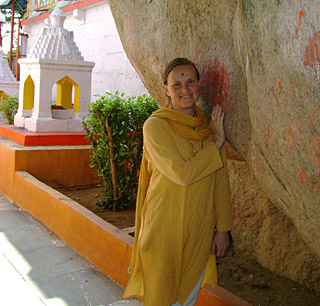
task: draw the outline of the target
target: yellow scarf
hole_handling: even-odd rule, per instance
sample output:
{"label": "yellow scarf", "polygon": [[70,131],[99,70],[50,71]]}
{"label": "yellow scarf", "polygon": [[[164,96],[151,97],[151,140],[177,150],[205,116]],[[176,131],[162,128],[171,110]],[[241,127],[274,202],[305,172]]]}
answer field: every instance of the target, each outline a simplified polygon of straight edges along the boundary
{"label": "yellow scarf", "polygon": [[[176,134],[182,137],[190,140],[203,141],[207,139],[211,133],[208,121],[204,113],[200,107],[196,106],[197,117],[193,117],[171,108],[163,108],[158,110],[151,115],[150,118],[155,117],[166,119]],[[135,222],[135,234],[134,247],[130,265],[128,271],[132,274],[137,256],[137,246],[141,225],[141,213],[150,181],[150,176],[148,172],[147,161],[145,158],[145,152],[143,155],[139,177],[139,182],[136,205]]]}
{"label": "yellow scarf", "polygon": [[209,126],[208,121],[204,113],[200,107],[196,106],[197,117],[193,117],[171,108],[165,108],[158,110],[151,115],[150,118],[155,117],[163,118],[167,120],[167,121],[173,129],[175,133],[182,137],[190,140],[203,141],[208,138],[211,133]]}

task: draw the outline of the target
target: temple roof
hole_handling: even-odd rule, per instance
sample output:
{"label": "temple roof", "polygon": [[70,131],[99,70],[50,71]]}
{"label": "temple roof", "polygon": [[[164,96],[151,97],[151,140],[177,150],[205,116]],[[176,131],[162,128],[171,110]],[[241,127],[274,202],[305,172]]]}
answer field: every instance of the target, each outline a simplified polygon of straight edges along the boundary
{"label": "temple roof", "polygon": [[53,59],[62,60],[71,60],[82,61],[84,60],[77,46],[73,39],[73,32],[66,30],[63,26],[64,21],[66,17],[64,13],[57,7],[51,14],[49,18],[50,20],[50,26],[45,26],[42,31],[35,45],[30,54],[27,55],[28,58]]}

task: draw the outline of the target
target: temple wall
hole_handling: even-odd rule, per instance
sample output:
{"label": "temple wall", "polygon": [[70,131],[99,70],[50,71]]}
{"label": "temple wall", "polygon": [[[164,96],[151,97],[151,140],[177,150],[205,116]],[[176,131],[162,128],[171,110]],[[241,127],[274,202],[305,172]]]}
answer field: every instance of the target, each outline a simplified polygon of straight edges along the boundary
{"label": "temple wall", "polygon": [[[144,93],[148,93],[135,70],[134,70],[123,49],[109,6],[108,2],[102,2],[95,5],[85,7],[80,9],[65,13],[67,17],[64,24],[65,29],[74,32],[74,40],[78,47],[85,61],[95,62],[92,77],[92,102],[97,98],[93,96],[97,94],[103,95],[107,90],[118,90],[128,95],[139,95]],[[36,22],[30,23],[24,26],[24,30],[29,34],[27,52],[28,54],[35,44],[43,26],[45,21],[41,20]]]}

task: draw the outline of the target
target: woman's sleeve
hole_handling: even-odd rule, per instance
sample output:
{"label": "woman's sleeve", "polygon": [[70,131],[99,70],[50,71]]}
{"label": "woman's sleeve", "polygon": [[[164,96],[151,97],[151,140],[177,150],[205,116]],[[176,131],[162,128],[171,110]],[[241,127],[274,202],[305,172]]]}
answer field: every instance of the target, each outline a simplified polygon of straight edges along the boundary
{"label": "woman's sleeve", "polygon": [[148,156],[154,166],[171,180],[180,185],[187,186],[209,175],[223,167],[223,164],[219,153],[217,149],[214,145],[207,145],[194,156],[189,159],[183,158],[179,153],[176,145],[172,136],[172,131],[170,126],[164,119],[158,118],[151,118],[146,121],[143,128],[144,136],[144,146],[148,153]]}
{"label": "woman's sleeve", "polygon": [[231,194],[229,181],[227,169],[226,149],[224,144],[221,149],[221,155],[224,166],[223,168],[216,172],[215,196],[215,205],[216,227],[217,231],[227,231],[232,230],[233,226],[232,210],[231,199]]}

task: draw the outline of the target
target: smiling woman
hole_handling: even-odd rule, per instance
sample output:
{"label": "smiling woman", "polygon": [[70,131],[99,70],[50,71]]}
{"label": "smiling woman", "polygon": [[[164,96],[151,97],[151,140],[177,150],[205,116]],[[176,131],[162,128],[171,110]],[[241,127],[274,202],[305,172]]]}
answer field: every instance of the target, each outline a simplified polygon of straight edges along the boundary
{"label": "smiling woman", "polygon": [[214,107],[210,125],[203,111],[196,104],[200,96],[199,73],[194,64],[185,58],[178,58],[170,62],[165,72],[163,88],[170,101],[169,106],[157,111],[145,122],[143,131],[144,141],[144,150],[140,173],[136,209],[135,240],[133,254],[129,270],[131,276],[123,296],[123,301],[113,304],[118,305],[126,304],[136,305],[136,301],[127,298],[135,297],[142,298],[144,306],[191,306],[195,304],[201,285],[208,283],[215,287],[217,283],[215,256],[223,256],[229,245],[228,231],[232,229],[232,223],[230,193],[226,165],[226,153],[223,145],[225,138],[223,127],[224,115],[220,106]]}

